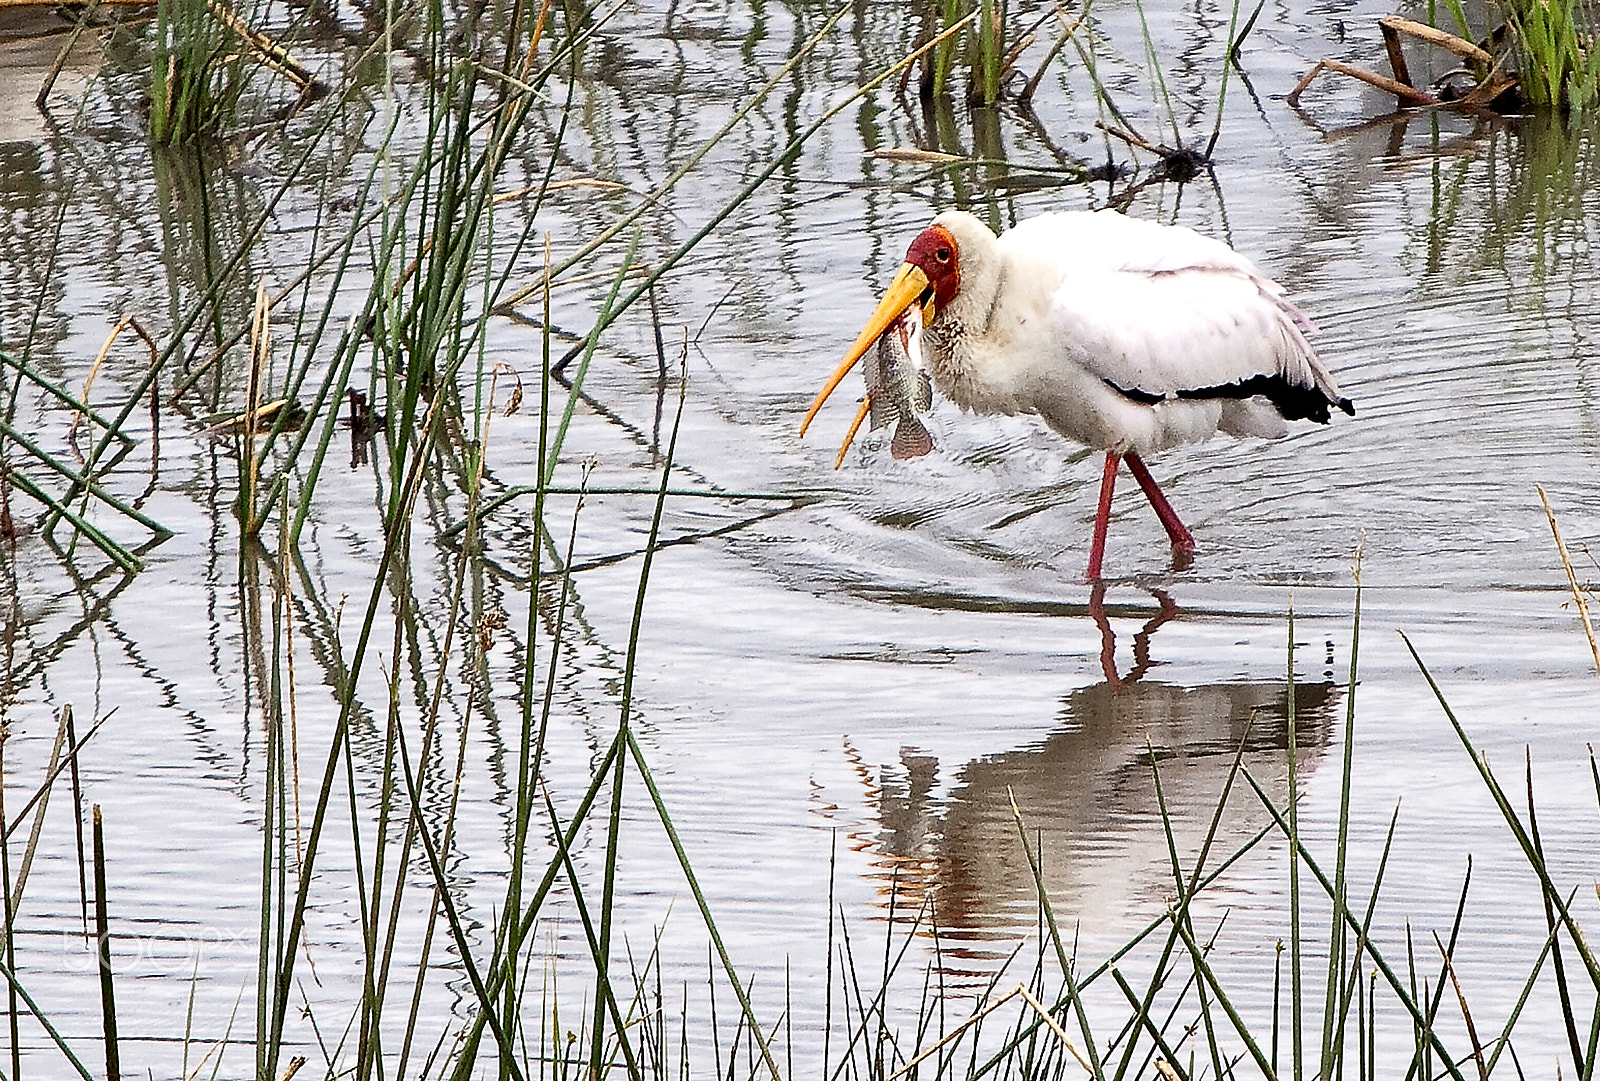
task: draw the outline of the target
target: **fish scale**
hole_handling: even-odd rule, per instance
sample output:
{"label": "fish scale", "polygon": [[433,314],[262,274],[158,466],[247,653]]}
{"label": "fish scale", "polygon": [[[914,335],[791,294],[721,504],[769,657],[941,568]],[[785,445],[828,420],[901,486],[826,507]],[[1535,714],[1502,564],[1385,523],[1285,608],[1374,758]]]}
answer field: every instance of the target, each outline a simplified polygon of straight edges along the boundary
{"label": "fish scale", "polygon": [[892,423],[896,425],[890,444],[891,456],[900,460],[925,455],[933,449],[932,437],[917,415],[932,407],[931,378],[922,361],[921,348],[922,325],[920,308],[913,304],[879,336],[876,352],[863,365],[872,428],[876,430]]}

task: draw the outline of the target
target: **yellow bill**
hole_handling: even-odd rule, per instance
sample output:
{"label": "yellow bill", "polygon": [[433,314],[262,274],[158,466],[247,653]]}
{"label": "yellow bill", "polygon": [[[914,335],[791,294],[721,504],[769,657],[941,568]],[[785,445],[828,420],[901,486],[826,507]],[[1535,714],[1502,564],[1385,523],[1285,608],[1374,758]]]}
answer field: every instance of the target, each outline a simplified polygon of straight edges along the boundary
{"label": "yellow bill", "polygon": [[834,466],[836,470],[841,467],[848,450],[860,428],[870,411],[872,406],[870,397],[864,397],[836,456]]}
{"label": "yellow bill", "polygon": [[900,268],[881,301],[856,340],[816,397],[801,424],[800,431],[802,437],[826,400],[852,369],[885,331],[911,306],[918,303],[923,294],[930,288],[930,280],[922,269],[910,263],[904,263]]}

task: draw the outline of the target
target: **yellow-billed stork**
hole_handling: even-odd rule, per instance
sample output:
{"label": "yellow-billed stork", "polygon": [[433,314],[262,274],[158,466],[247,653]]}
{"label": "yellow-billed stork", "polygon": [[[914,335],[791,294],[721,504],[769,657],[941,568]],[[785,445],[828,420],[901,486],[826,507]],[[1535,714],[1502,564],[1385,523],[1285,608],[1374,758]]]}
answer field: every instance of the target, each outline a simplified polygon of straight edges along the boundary
{"label": "yellow-billed stork", "polygon": [[922,345],[934,385],[960,407],[980,413],[1036,413],[1057,433],[1106,453],[1087,578],[1100,579],[1111,499],[1119,464],[1124,459],[1165,527],[1180,565],[1194,552],[1194,541],[1148,472],[1141,456],[1215,434],[1277,438],[1286,434],[1286,419],[1328,423],[1330,406],[1355,414],[1305,335],[1313,326],[1277,285],[1226,244],[1183,227],[1155,224],[1110,211],[1051,213],[1023,221],[998,237],[969,212],[943,212],[912,241],[903,264],[865,327],[812,404],[801,426],[802,436],[826,399],[866,351],[910,307],[920,304],[925,328]]}

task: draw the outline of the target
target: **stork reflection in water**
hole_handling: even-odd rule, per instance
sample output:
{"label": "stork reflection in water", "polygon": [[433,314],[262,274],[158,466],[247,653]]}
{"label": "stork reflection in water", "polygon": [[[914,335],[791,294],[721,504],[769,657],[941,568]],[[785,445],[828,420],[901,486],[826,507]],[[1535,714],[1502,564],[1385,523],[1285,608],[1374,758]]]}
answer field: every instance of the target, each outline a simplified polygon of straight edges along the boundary
{"label": "stork reflection in water", "polygon": [[[1038,859],[1052,905],[1059,918],[1113,938],[1162,910],[1172,886],[1169,839],[1187,867],[1209,842],[1213,865],[1253,839],[1270,819],[1244,782],[1227,783],[1240,761],[1275,799],[1286,799],[1288,727],[1293,716],[1301,780],[1324,760],[1342,690],[1329,671],[1288,685],[1282,674],[1186,685],[1160,679],[1161,632],[1181,614],[1171,596],[1151,590],[1154,605],[1106,605],[1104,587],[1092,589],[1087,612],[1099,632],[1104,680],[1066,692],[1055,718],[1042,718],[1039,739],[950,762],[924,748],[905,747],[894,765],[862,766],[873,783],[864,793],[877,835],[868,830],[878,888],[908,920],[930,903],[923,924],[938,927],[945,975],[982,981],[1034,927],[1038,887],[1019,843],[1013,798]],[[1117,672],[1112,621],[1135,621],[1132,666]],[[1226,791],[1226,813],[1212,821]]]}

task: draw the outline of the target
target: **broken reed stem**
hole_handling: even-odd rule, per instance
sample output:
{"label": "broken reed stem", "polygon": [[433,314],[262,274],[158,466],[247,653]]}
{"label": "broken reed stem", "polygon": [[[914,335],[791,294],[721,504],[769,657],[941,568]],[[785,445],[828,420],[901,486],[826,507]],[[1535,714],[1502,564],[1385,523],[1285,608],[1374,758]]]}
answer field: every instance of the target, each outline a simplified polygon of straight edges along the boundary
{"label": "broken reed stem", "polygon": [[1302,94],[1320,73],[1326,70],[1346,75],[1393,94],[1397,97],[1414,105],[1441,105],[1441,100],[1435,95],[1417,89],[1397,80],[1334,60],[1325,58],[1318,61],[1285,98],[1286,103],[1292,107],[1297,107]]}
{"label": "broken reed stem", "polygon": [[[63,721],[72,750],[68,757],[73,798],[74,829],[76,846],[78,881],[80,892],[80,916],[85,938],[87,940],[88,918],[87,882],[85,878],[82,797],[82,788],[78,766],[78,751],[81,745],[77,742],[72,704],[68,703],[63,706]],[[92,728],[90,735],[100,726],[98,721]]]}
{"label": "broken reed stem", "polygon": [[75,435],[87,412],[92,385],[112,347],[124,331],[132,330],[144,341],[150,353],[152,366],[157,362],[158,350],[155,341],[133,316],[129,315],[119,320],[104,342],[93,363],[86,379],[81,399],[82,407],[75,411],[69,431],[69,439]]}
{"label": "broken reed stem", "polygon": [[1444,967],[1456,994],[1472,1049],[1472,1056],[1479,1074],[1480,1081],[1488,1081],[1489,1074],[1486,1068],[1481,1046],[1466,998],[1456,973],[1450,953],[1436,931],[1432,931],[1432,935],[1443,959]]}
{"label": "broken reed stem", "polygon": [[48,99],[56,81],[85,29],[90,25],[102,0],[92,0],[84,7],[66,42],[58,53],[35,99],[36,108],[42,113],[48,113]]}
{"label": "broken reed stem", "polygon": [[1543,486],[1535,486],[1551,528],[1564,570],[1593,655],[1596,671],[1600,675],[1600,645],[1597,641],[1585,593],[1578,583],[1571,559]]}
{"label": "broken reed stem", "polygon": [[115,1081],[120,1077],[120,1070],[107,908],[106,867],[101,806],[97,803],[92,808],[93,866],[96,899],[95,906],[97,941],[97,959],[99,972],[107,1074],[108,1080]]}
{"label": "broken reed stem", "polygon": [[39,790],[33,822],[23,859],[14,883],[10,884],[12,912],[20,905],[25,886],[40,840],[50,793],[57,777],[64,747],[71,747],[67,740],[71,719],[70,704],[64,706],[58,720],[58,726],[52,750],[46,783]]}

